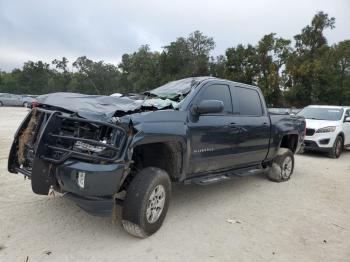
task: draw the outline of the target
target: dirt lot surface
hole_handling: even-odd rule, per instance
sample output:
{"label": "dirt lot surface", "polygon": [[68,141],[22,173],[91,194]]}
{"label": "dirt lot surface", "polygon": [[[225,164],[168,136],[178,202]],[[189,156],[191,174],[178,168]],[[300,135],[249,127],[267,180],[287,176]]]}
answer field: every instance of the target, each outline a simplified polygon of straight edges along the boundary
{"label": "dirt lot surface", "polygon": [[33,194],[29,180],[24,181],[23,175],[7,173],[7,159],[14,132],[27,112],[24,108],[4,108],[0,109],[0,261],[193,261],[350,261],[350,151],[345,152],[340,159],[334,160],[318,154],[297,155],[295,171],[290,181],[283,183],[275,183],[268,181],[263,175],[231,179],[227,182],[204,187],[176,185],[167,217],[160,231],[150,238],[142,240],[130,236],[123,230],[119,219],[116,225],[108,218],[93,217],[87,214],[73,203],[63,198],[50,198]]}

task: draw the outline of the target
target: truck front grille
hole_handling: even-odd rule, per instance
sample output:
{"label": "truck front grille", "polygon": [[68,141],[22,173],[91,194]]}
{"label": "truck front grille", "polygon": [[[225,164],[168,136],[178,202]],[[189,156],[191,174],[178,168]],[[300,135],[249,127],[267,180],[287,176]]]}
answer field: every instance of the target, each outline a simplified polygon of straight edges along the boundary
{"label": "truck front grille", "polygon": [[35,108],[31,113],[31,118],[24,127],[19,137],[18,148],[18,166],[30,173],[34,158],[37,157],[54,164],[58,164],[62,163],[68,159],[79,159],[94,163],[114,162],[119,160],[122,148],[126,139],[126,133],[124,129],[113,124],[76,117],[57,111],[46,110],[41,108]]}
{"label": "truck front grille", "polygon": [[125,130],[114,125],[97,121],[92,121],[80,118],[69,117],[61,115],[57,115],[57,121],[60,125],[56,132],[47,133],[49,154],[45,154],[44,159],[56,163],[62,162],[69,158],[73,158],[84,159],[92,162],[111,161],[115,161],[119,158],[121,150],[126,137]]}

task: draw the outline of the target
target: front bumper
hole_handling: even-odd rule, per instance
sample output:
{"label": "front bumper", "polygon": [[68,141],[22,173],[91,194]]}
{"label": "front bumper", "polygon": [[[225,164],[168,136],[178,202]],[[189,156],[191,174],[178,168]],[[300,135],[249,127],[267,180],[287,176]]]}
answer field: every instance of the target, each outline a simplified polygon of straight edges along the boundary
{"label": "front bumper", "polygon": [[319,145],[315,142],[310,140],[304,140],[304,149],[307,150],[314,151],[327,152],[332,148],[330,147],[323,147],[317,146]]}
{"label": "front bumper", "polygon": [[90,198],[77,195],[73,193],[65,193],[64,197],[70,200],[71,200],[81,208],[88,213],[95,216],[111,216],[112,214],[113,207],[114,203],[114,199],[112,198],[99,198],[95,197],[95,198],[90,197]]}
{"label": "front bumper", "polygon": [[[79,196],[98,197],[111,196],[118,192],[122,183],[124,176],[127,172],[126,164],[118,164],[114,163],[110,164],[95,164],[80,162],[66,161],[65,163],[56,167],[56,179],[62,192],[70,192]],[[82,189],[78,184],[78,172],[85,173],[85,179],[84,186]]]}
{"label": "front bumper", "polygon": [[304,145],[304,149],[309,150],[320,151],[325,152],[329,151],[332,147],[334,143],[336,137],[335,132],[331,132],[333,133],[315,133],[314,135],[310,136],[305,136]]}
{"label": "front bumper", "polygon": [[[40,108],[35,108],[30,112],[21,125],[16,133],[9,157],[8,164],[8,170],[13,173],[21,173],[30,178],[33,192],[38,194],[47,195],[51,186],[55,188],[59,186],[61,191],[68,192],[83,196],[111,196],[117,193],[122,182],[124,174],[129,169],[123,158],[123,150],[126,138],[124,128],[110,123],[106,123],[94,120],[89,120],[73,116],[57,111],[52,111]],[[86,145],[106,148],[113,153],[105,155],[96,152],[92,153]],[[84,187],[80,189],[76,181],[77,172],[84,172],[86,181]],[[84,148],[75,148],[77,141],[86,146]],[[103,142],[105,137],[112,140],[107,143]],[[80,135],[86,133],[88,137]],[[101,139],[98,134],[102,134]]]}

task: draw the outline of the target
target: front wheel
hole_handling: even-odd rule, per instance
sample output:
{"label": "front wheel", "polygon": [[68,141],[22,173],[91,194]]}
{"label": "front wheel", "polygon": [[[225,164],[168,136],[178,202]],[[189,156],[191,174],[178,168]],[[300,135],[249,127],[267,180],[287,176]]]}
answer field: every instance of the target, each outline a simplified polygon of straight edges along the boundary
{"label": "front wheel", "polygon": [[147,167],[138,172],[127,189],[126,197],[124,201],[122,215],[122,223],[125,230],[130,234],[137,237],[145,238],[155,233],[161,227],[166,215],[169,203],[171,192],[171,182],[168,173],[161,169],[153,167]]}
{"label": "front wheel", "polygon": [[329,157],[332,158],[339,158],[343,150],[343,138],[340,136],[338,136],[335,141],[333,146],[330,150],[328,154]]}
{"label": "front wheel", "polygon": [[294,156],[293,152],[289,149],[285,148],[280,148],[274,160],[273,161],[272,165],[268,171],[268,175],[267,173],[269,179],[275,182],[283,182],[289,180],[291,175],[292,175],[294,168]]}

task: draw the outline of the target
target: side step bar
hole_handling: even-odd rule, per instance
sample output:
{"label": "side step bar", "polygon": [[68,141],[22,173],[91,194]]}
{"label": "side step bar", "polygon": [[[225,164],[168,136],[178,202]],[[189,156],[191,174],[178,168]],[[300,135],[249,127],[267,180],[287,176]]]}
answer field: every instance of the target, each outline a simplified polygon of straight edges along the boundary
{"label": "side step bar", "polygon": [[223,181],[228,180],[235,176],[239,176],[240,177],[260,174],[266,172],[267,168],[264,168],[260,166],[256,166],[248,168],[234,170],[206,175],[200,176],[186,180],[185,179],[185,184],[191,184],[204,185],[208,185],[216,183]]}

